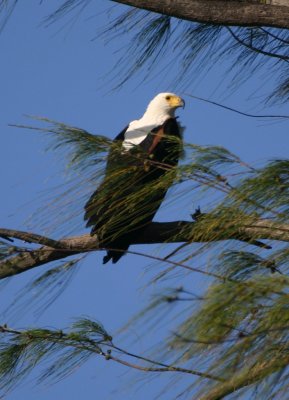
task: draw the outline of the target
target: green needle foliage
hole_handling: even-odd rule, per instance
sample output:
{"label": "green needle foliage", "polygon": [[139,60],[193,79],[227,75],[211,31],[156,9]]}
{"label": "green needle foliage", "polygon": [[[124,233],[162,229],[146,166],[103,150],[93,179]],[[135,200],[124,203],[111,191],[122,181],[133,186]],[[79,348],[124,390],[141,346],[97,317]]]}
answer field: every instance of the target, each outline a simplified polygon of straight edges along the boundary
{"label": "green needle foliage", "polygon": [[[227,89],[233,91],[253,77],[268,77],[269,70],[273,85],[268,93],[261,93],[268,102],[286,102],[289,98],[289,81],[288,77],[289,61],[289,41],[288,30],[268,27],[234,27],[184,21],[179,19],[130,7],[123,10],[122,6],[116,7],[113,1],[108,3],[108,16],[114,10],[116,17],[100,30],[99,26],[97,36],[103,36],[107,42],[124,37],[126,44],[123,52],[109,76],[113,76],[114,88],[120,87],[136,73],[142,73],[144,79],[150,79],[153,70],[163,75],[164,70],[170,77],[170,87],[187,90],[202,78],[212,68],[221,61],[225,61],[227,65],[226,77]],[[90,14],[94,15],[97,10],[97,2],[90,0],[58,0],[54,11],[43,20],[45,27],[57,21],[76,22],[80,15],[91,6]],[[0,32],[5,25],[19,0],[0,0]],[[172,62],[178,67],[176,75],[170,75]]]}
{"label": "green needle foliage", "polygon": [[[52,137],[52,150],[60,148],[67,154],[70,169],[81,172],[82,186],[96,186],[96,178],[102,184],[96,205],[101,211],[102,223],[98,235],[109,232],[112,239],[130,230],[156,205],[158,193],[174,186],[174,195],[169,191],[166,202],[168,208],[177,200],[187,198],[188,205],[197,195],[208,213],[197,212],[185,235],[193,240],[211,244],[199,245],[189,242],[179,247],[166,258],[157,257],[157,268],[161,269],[154,281],[159,282],[177,276],[181,287],[162,290],[124,329],[139,326],[154,329],[161,319],[174,321],[174,327],[156,353],[152,352],[149,358],[124,351],[114,346],[110,337],[100,325],[87,319],[76,322],[68,332],[33,329],[21,332],[2,327],[0,359],[0,372],[3,391],[9,390],[39,364],[40,379],[61,379],[92,356],[101,356],[146,372],[163,369],[177,372],[178,378],[189,373],[198,377],[189,384],[184,380],[180,397],[193,396],[197,399],[220,399],[234,393],[250,396],[253,392],[263,399],[282,398],[288,386],[288,371],[289,281],[287,277],[289,261],[288,238],[283,243],[273,242],[273,251],[265,251],[254,237],[241,232],[243,226],[254,226],[264,217],[270,222],[283,223],[284,234],[288,235],[287,220],[289,199],[288,186],[288,160],[274,160],[256,168],[246,164],[237,156],[222,147],[185,144],[182,160],[176,168],[165,163],[157,164],[140,151],[134,150],[123,163],[105,170],[105,157],[118,157],[122,150],[119,144],[77,128],[42,119],[46,126],[33,128]],[[75,259],[51,268],[25,287],[20,297],[39,304],[38,297],[44,295],[42,307],[49,305],[70,282],[80,259]],[[0,248],[1,260],[13,260],[13,256],[27,250],[10,243],[3,237]],[[188,279],[190,274],[202,273],[204,281],[203,289],[195,294],[194,279]],[[149,175],[156,167],[165,172],[152,182],[143,183],[144,172]],[[120,360],[107,350],[117,350],[123,356]],[[9,311],[19,312],[19,303],[15,302]],[[181,145],[176,139],[171,151],[175,151]],[[139,365],[129,362],[130,357],[138,358]],[[259,247],[247,247],[250,243]]]}
{"label": "green needle foliage", "polygon": [[261,207],[274,210],[274,213],[280,221],[288,221],[289,211],[288,197],[289,191],[289,160],[276,160],[269,163],[263,168],[255,173],[252,177],[243,182],[238,188],[240,192],[246,193],[249,198]]}
{"label": "green needle foliage", "polygon": [[82,257],[73,259],[69,261],[58,263],[53,267],[48,269],[46,272],[40,274],[35,278],[34,278],[20,290],[14,300],[9,305],[5,311],[3,311],[2,318],[6,318],[8,315],[11,322],[12,318],[16,320],[28,309],[33,310],[38,318],[49,306],[51,306],[54,302],[64,291],[68,287],[78,270],[79,265],[84,257]]}
{"label": "green needle foliage", "polygon": [[24,331],[19,331],[11,330],[5,326],[1,327],[0,330],[2,336],[0,348],[0,357],[1,361],[0,368],[0,388],[4,391],[8,391],[21,381],[37,364],[46,362],[39,379],[52,379],[57,380],[66,376],[72,372],[75,367],[80,365],[96,354],[100,355],[104,354],[101,349],[101,345],[111,342],[112,338],[99,323],[85,319],[75,321],[68,333],[61,331],[42,329],[31,329]]}
{"label": "green needle foliage", "polygon": [[49,149],[53,151],[60,150],[68,150],[67,155],[69,162],[67,167],[79,168],[80,170],[89,168],[91,166],[104,161],[106,152],[110,149],[111,141],[104,136],[91,134],[82,129],[66,125],[66,124],[54,121],[47,118],[33,116],[33,119],[44,123],[44,128],[24,125],[13,125],[17,127],[34,130],[49,134],[49,138],[51,138]]}
{"label": "green needle foliage", "polygon": [[[144,79],[150,79],[153,70],[159,73],[165,71],[169,73],[172,61],[178,65],[177,74],[173,76],[169,74],[171,79],[170,86],[174,85],[178,89],[188,89],[216,64],[222,60],[228,61],[227,80],[228,89],[235,90],[253,76],[267,75],[269,69],[272,78],[274,75],[274,85],[272,90],[267,96],[267,101],[274,102],[284,102],[288,101],[289,87],[288,73],[289,63],[289,41],[288,30],[263,27],[232,27],[191,22],[134,8],[130,8],[123,11],[116,7],[117,11],[115,19],[109,22],[108,26],[98,30],[108,42],[121,36],[125,38],[127,44],[122,55],[116,64],[117,72],[114,76],[115,88],[119,88],[130,79],[136,73],[142,73]],[[47,25],[65,18],[77,17],[86,8],[91,4],[91,0],[65,0],[45,21]]]}
{"label": "green needle foliage", "polygon": [[244,282],[235,282],[229,281],[225,283],[212,285],[206,294],[206,299],[198,311],[193,313],[180,327],[178,337],[171,341],[171,346],[179,352],[182,351],[184,359],[193,359],[198,353],[207,359],[209,371],[226,379],[224,383],[213,384],[211,388],[201,389],[197,398],[208,399],[222,398],[234,390],[249,386],[253,383],[257,385],[266,378],[268,383],[266,397],[275,385],[286,382],[286,371],[288,367],[288,282],[288,277],[277,275],[266,277],[260,275]]}
{"label": "green needle foliage", "polygon": [[6,24],[14,9],[18,2],[18,0],[0,0],[0,33],[4,28]]}
{"label": "green needle foliage", "polygon": [[[270,69],[270,77],[274,77],[275,82],[271,93],[267,94],[267,101],[274,102],[288,102],[289,86],[288,74],[289,62],[289,41],[288,30],[282,29],[259,27],[230,27],[189,22],[137,9],[129,9],[118,16],[108,26],[103,33],[105,37],[112,39],[121,35],[128,39],[128,46],[125,50],[124,55],[118,62],[118,73],[122,72],[123,79],[115,75],[116,87],[121,86],[136,73],[142,73],[145,79],[151,76],[153,67],[159,72],[165,70],[169,73],[172,60],[178,65],[177,74],[171,77],[170,86],[186,90],[192,86],[221,60],[228,62],[227,77],[228,89],[235,90],[253,76],[266,74]],[[148,73],[143,72],[144,65]],[[57,12],[53,17],[57,19]],[[128,37],[129,32],[133,38]]]}
{"label": "green needle foliage", "polygon": [[[288,223],[289,185],[288,160],[271,160],[258,168],[247,165],[237,156],[222,147],[185,144],[183,158],[177,167],[171,168],[165,163],[158,165],[139,151],[132,152],[129,162],[109,171],[105,169],[108,154],[120,154],[119,146],[103,136],[40,117],[45,127],[29,127],[46,134],[52,139],[51,150],[66,152],[69,170],[73,172],[73,179],[50,200],[52,207],[46,207],[44,212],[37,211],[39,226],[47,228],[50,222],[67,235],[74,226],[74,218],[83,215],[83,206],[98,185],[103,184],[95,207],[102,212],[102,220],[98,235],[106,234],[110,239],[129,231],[158,205],[158,194],[168,191],[164,207],[174,207],[178,203],[191,214],[193,201],[199,200],[206,213],[195,213],[191,226],[186,228],[186,237],[193,238],[164,257],[148,256],[160,270],[154,280],[160,284],[171,277],[179,280],[180,287],[161,290],[144,309],[125,328],[140,326],[142,338],[147,338],[151,329],[158,328],[159,321],[173,323],[173,329],[169,329],[166,340],[159,336],[161,343],[149,358],[122,350],[114,345],[111,337],[99,323],[86,319],[78,320],[67,330],[30,329],[18,331],[3,325],[0,329],[0,383],[1,395],[12,389],[37,367],[40,381],[47,379],[58,380],[64,378],[91,357],[102,357],[145,372],[169,371],[181,378],[190,374],[191,381],[184,380],[179,387],[179,396],[205,400],[215,400],[225,398],[283,399],[288,396],[289,376],[288,330],[289,326],[289,271]],[[221,59],[226,60],[228,67],[228,86],[233,90],[252,76],[263,74],[274,77],[272,90],[267,96],[268,101],[287,101],[289,97],[288,65],[289,61],[289,38],[287,30],[262,27],[230,27],[191,23],[134,9],[121,13],[102,33],[107,40],[129,34],[131,40],[119,65],[116,86],[121,86],[136,73],[146,68],[145,78],[150,78],[152,71],[169,71],[172,60],[178,63],[177,76],[171,78],[177,85],[187,89],[194,83],[192,77],[198,80]],[[27,299],[20,305],[15,301],[8,311],[20,312],[23,304],[44,301],[43,307],[49,305],[69,283],[75,272],[80,259],[74,259],[52,267],[26,286],[21,293],[21,301],[27,293]],[[273,242],[271,251],[265,251],[256,240],[264,237],[259,233],[248,235],[241,230],[244,226],[256,228],[257,223],[265,218],[273,231],[283,229],[284,236]],[[5,234],[0,240],[0,263],[13,262],[14,257],[31,252],[37,246],[14,245]],[[67,0],[60,2],[60,7],[44,22],[48,24],[68,15],[72,11],[77,13],[89,4],[90,0]],[[17,4],[17,0],[0,0],[0,31]],[[166,172],[157,179],[144,185],[140,178],[144,171],[149,174],[156,167]],[[194,274],[203,274],[203,288],[195,288]],[[131,357],[138,360],[138,364],[128,362]],[[61,205],[65,205],[65,222],[63,216]]]}

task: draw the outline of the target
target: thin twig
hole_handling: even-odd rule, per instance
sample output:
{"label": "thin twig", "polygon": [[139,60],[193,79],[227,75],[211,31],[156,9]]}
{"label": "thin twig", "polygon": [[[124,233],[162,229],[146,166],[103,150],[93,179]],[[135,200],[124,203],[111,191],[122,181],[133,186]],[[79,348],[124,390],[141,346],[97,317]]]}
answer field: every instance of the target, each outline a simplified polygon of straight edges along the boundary
{"label": "thin twig", "polygon": [[200,97],[186,93],[183,94],[189,97],[194,98],[201,101],[212,104],[219,107],[247,117],[256,118],[268,118],[285,119],[289,119],[289,115],[269,115],[271,114],[263,115],[257,115],[244,112],[228,106],[221,104],[217,102],[213,101]]}
{"label": "thin twig", "polygon": [[251,50],[261,54],[264,55],[271,57],[276,58],[283,61],[287,63],[289,63],[289,57],[284,55],[270,52],[263,50],[245,42],[236,35],[230,27],[226,26],[225,28],[226,28],[237,42],[242,45],[250,49]]}
{"label": "thin twig", "polygon": [[285,39],[280,37],[277,35],[276,35],[270,31],[267,30],[262,27],[259,28],[259,29],[268,35],[277,40],[285,44],[289,45],[289,40],[285,40]]}
{"label": "thin twig", "polygon": [[55,334],[59,332],[50,332],[44,335],[34,335],[33,332],[25,331],[21,331],[9,328],[5,324],[0,327],[0,333],[16,335],[24,335],[32,339],[40,339],[55,343],[61,343],[65,346],[69,347],[73,347],[81,350],[93,352],[104,357],[107,360],[112,360],[125,366],[146,372],[179,372],[194,375],[208,379],[220,381],[224,382],[224,380],[216,376],[198,371],[165,364],[127,351],[118,347],[111,343],[110,344],[105,341],[101,344],[119,352],[124,355],[144,361],[161,367],[156,368],[150,367],[145,367],[141,365],[134,364],[125,360],[123,360],[111,354],[111,349],[106,352],[102,350],[98,343],[91,340],[91,347],[86,345],[89,338],[85,337],[85,344],[80,342],[79,344],[71,341],[67,334],[66,334],[61,331],[59,338],[54,335],[49,335],[49,333]]}

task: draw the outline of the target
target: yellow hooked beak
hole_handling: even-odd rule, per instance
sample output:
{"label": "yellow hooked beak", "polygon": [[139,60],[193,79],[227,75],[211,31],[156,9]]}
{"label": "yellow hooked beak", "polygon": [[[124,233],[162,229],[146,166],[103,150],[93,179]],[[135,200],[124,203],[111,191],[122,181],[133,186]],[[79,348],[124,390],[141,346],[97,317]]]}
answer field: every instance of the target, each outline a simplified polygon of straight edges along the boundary
{"label": "yellow hooked beak", "polygon": [[166,98],[171,108],[183,107],[184,109],[185,105],[185,102],[181,97],[173,95],[168,95]]}

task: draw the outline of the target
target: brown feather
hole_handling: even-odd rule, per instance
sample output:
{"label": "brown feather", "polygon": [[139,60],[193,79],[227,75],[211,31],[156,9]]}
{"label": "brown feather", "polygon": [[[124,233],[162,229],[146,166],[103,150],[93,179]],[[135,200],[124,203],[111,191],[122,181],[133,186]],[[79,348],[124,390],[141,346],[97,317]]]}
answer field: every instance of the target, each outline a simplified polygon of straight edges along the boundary
{"label": "brown feather", "polygon": [[164,135],[164,125],[162,125],[158,130],[158,131],[154,133],[154,138],[152,143],[148,150],[148,154],[151,154],[154,150]]}

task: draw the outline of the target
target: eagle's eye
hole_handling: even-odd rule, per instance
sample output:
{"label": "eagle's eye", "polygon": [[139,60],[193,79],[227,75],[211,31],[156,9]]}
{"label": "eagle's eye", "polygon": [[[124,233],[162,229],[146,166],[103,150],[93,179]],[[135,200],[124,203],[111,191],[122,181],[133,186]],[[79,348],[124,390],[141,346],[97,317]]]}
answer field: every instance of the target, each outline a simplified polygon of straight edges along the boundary
{"label": "eagle's eye", "polygon": [[171,96],[169,95],[165,97],[167,99],[165,100],[170,100],[171,98]]}

